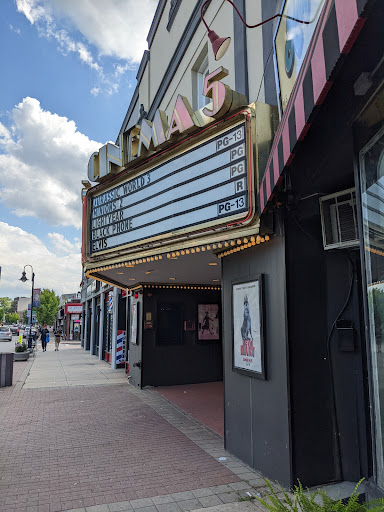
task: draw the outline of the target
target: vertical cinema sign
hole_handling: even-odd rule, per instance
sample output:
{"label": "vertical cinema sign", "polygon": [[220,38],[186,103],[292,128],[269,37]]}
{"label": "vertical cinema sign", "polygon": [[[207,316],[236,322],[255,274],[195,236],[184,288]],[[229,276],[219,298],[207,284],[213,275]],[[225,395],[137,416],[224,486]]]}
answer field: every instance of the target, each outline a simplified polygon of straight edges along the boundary
{"label": "vertical cinema sign", "polygon": [[142,125],[133,127],[128,133],[120,135],[120,147],[108,142],[99,151],[91,155],[88,165],[88,177],[91,182],[100,181],[110,173],[117,172],[131,161],[141,156],[145,156],[150,152],[157,151],[165,144],[174,141],[180,134],[185,133],[197,127],[201,127],[225,115],[231,110],[247,103],[245,97],[220,81],[229,74],[222,66],[206,76],[203,88],[203,95],[212,101],[201,111],[194,112],[187,98],[181,95],[177,96],[176,103],[169,122],[165,112],[158,109],[155,114],[153,122],[143,120]]}

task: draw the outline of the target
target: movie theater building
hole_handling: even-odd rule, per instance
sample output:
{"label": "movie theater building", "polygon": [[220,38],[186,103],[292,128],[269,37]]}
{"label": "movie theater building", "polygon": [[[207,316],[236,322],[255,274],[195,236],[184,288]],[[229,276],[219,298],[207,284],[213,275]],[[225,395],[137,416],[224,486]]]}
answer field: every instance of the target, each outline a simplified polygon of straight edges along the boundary
{"label": "movie theater building", "polygon": [[384,221],[383,45],[384,7],[381,1],[349,0],[238,0],[233,3],[249,24],[280,15],[262,26],[247,29],[229,1],[168,2],[160,0],[148,37],[148,46],[139,68],[136,88],[115,145],[108,143],[90,158],[83,203],[83,262],[87,277],[131,292],[127,321],[131,385],[140,387],[225,380],[225,448],[267,476],[289,486],[299,478],[305,486],[366,478],[365,489],[370,497],[384,490],[383,439],[383,380],[382,335],[384,327]]}

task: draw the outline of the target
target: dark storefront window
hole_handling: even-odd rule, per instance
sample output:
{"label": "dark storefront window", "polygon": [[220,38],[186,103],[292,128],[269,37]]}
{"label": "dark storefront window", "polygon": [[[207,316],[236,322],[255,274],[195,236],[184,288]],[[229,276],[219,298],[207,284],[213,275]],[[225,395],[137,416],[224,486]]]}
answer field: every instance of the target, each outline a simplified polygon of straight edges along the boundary
{"label": "dark storefront window", "polygon": [[163,345],[173,345],[182,343],[182,315],[181,304],[159,304],[158,323],[158,344]]}
{"label": "dark storefront window", "polygon": [[362,205],[364,238],[366,276],[370,335],[370,344],[372,363],[373,387],[373,394],[375,414],[377,477],[379,486],[384,488],[383,445],[384,421],[384,276],[384,127],[377,134],[361,152],[360,157]]}

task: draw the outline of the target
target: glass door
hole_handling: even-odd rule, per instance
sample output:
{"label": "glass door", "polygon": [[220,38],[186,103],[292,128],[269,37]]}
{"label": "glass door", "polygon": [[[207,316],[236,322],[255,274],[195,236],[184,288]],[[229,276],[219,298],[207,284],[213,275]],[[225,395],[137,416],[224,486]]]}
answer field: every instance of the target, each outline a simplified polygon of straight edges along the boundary
{"label": "glass door", "polygon": [[360,153],[361,184],[364,246],[365,252],[365,269],[367,289],[368,315],[373,384],[372,397],[374,404],[374,414],[372,418],[374,426],[374,445],[376,445],[376,472],[377,484],[384,490],[383,438],[384,428],[384,126],[364,148]]}

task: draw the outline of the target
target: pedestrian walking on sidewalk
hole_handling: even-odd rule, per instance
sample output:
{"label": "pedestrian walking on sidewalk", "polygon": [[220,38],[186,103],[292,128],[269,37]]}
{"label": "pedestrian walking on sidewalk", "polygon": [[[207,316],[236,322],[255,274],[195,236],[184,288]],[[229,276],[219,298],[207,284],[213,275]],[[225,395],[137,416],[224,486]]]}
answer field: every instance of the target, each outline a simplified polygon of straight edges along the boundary
{"label": "pedestrian walking on sidewalk", "polygon": [[59,350],[59,346],[61,339],[61,332],[58,330],[57,329],[54,333],[55,339],[55,351],[57,351]]}
{"label": "pedestrian walking on sidewalk", "polygon": [[46,351],[47,341],[47,336],[49,336],[49,332],[47,328],[47,325],[44,325],[43,329],[41,331],[40,337],[43,351]]}

